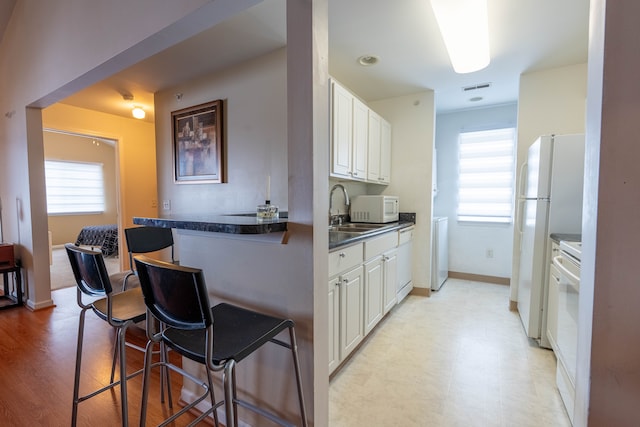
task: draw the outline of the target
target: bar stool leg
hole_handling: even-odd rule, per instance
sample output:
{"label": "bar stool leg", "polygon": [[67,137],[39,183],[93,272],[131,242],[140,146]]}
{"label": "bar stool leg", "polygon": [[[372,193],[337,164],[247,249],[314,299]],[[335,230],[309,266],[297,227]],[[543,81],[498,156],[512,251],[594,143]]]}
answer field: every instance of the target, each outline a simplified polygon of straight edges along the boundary
{"label": "bar stool leg", "polygon": [[234,381],[235,373],[235,360],[231,359],[226,362],[223,372],[223,382],[225,405],[225,414],[226,418],[225,423],[226,427],[237,427],[237,405],[234,401],[235,393],[235,385]]}
{"label": "bar stool leg", "polygon": [[76,357],[76,361],[74,383],[73,401],[71,426],[75,427],[77,423],[77,415],[79,400],[79,391],[80,379],[81,365],[83,341],[83,336],[85,319],[86,309],[82,309],[79,318],[78,335]]}
{"label": "bar stool leg", "polygon": [[297,348],[297,343],[295,335],[294,327],[292,325],[289,329],[290,341],[293,360],[295,371],[296,381],[297,385],[301,419],[303,427],[307,427],[308,423],[307,422],[306,410],[304,400],[299,360]]}
{"label": "bar stool leg", "polygon": [[128,427],[128,412],[127,389],[126,356],[126,349],[125,338],[126,330],[128,326],[128,322],[126,322],[122,327],[118,328],[118,342],[120,355],[119,359],[120,365],[120,381],[121,397],[122,419],[122,427]]}

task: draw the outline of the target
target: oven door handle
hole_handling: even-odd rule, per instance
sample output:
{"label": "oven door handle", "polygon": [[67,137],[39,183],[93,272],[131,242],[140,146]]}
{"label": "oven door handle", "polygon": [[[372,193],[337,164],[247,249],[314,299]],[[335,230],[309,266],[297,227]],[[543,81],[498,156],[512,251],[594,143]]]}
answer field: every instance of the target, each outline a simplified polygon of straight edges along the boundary
{"label": "oven door handle", "polygon": [[553,257],[553,264],[559,269],[562,274],[566,276],[574,282],[578,284],[580,283],[580,277],[577,276],[570,271],[563,265],[562,260],[561,261],[562,257],[563,256],[560,255]]}

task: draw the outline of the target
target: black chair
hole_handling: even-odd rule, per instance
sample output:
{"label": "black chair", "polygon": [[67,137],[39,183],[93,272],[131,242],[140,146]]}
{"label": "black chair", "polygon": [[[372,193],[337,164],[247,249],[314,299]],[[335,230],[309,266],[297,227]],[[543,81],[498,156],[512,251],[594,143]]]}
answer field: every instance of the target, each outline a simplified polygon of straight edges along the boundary
{"label": "black chair", "polygon": [[139,287],[139,281],[135,269],[133,258],[134,254],[147,254],[153,252],[157,252],[169,248],[171,249],[171,262],[176,263],[174,256],[174,242],[171,228],[145,226],[128,228],[124,230],[129,258],[130,270],[126,272],[120,273],[112,278],[112,283],[119,281],[123,284],[123,290],[130,288]]}
{"label": "black chair", "polygon": [[[125,341],[126,329],[133,324],[144,320],[146,316],[146,308],[141,290],[137,288],[113,294],[113,288],[107,272],[101,252],[84,249],[68,242],[65,246],[77,286],[77,302],[81,309],[79,321],[74,386],[72,418],[72,426],[76,426],[78,407],[79,403],[120,384],[122,425],[128,426],[127,380],[143,371],[141,370],[127,376],[126,367],[126,346],[133,346]],[[110,383],[106,386],[86,395],[80,396],[79,392],[85,317],[86,313],[91,308],[96,315],[117,330]],[[114,381],[114,376],[116,360],[119,356],[120,363],[120,373],[118,381]],[[88,303],[83,302],[83,296],[90,298],[98,298]]]}
{"label": "black chair", "polygon": [[[300,408],[301,425],[307,426],[306,415],[293,321],[270,316],[225,303],[219,304],[211,308],[202,270],[155,260],[139,255],[134,257],[146,306],[156,321],[147,320],[147,332],[149,340],[145,357],[142,410],[140,425],[145,424],[150,369],[161,362],[152,365],[150,349],[154,342],[162,342],[185,357],[205,366],[208,379],[208,388],[190,407],[200,402],[209,395],[213,406],[203,413],[196,422],[213,412],[217,424],[216,409],[224,403],[227,427],[236,427],[238,422],[238,405],[251,410],[282,426],[292,425],[274,414],[238,398],[236,391],[235,374],[236,365],[268,341],[290,349],[292,353]],[[214,371],[223,371],[222,379],[225,401],[216,402],[212,390],[212,375]],[[278,334],[288,328],[290,342],[286,343],[276,338]],[[185,374],[179,367],[169,366],[172,370]],[[150,325],[166,325],[158,331]],[[163,426],[174,420],[175,416],[163,422]],[[200,379],[195,380],[206,388]]]}
{"label": "black chair", "polygon": [[174,243],[172,229],[161,227],[141,226],[125,229],[125,236],[127,244],[130,264],[132,269],[134,268],[133,256],[136,254],[146,254],[153,252],[160,251],[167,248],[171,248],[171,262],[176,263],[174,256]]}

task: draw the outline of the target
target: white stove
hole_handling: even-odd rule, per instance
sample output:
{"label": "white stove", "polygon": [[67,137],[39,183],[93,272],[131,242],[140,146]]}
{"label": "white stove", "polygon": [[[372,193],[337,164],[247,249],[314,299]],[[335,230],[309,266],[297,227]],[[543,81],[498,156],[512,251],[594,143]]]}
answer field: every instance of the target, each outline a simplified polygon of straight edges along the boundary
{"label": "white stove", "polygon": [[570,255],[578,261],[579,264],[581,258],[582,242],[568,241],[564,241],[560,241],[560,250],[565,252]]}

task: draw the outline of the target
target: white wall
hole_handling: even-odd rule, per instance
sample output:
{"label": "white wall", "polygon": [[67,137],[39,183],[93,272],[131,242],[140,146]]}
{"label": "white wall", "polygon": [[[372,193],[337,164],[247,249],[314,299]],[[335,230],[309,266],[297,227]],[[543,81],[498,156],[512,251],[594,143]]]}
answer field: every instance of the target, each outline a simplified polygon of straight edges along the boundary
{"label": "white wall", "polygon": [[435,118],[434,91],[426,91],[414,94],[367,103],[371,108],[392,124],[391,181],[389,186],[367,185],[369,194],[387,194],[400,196],[400,212],[416,212],[416,228],[413,243],[413,280],[415,288],[430,288],[431,262],[432,174],[432,164]]}
{"label": "white wall", "polygon": [[[587,64],[578,64],[570,66],[562,67],[524,74],[520,77],[520,82],[518,106],[518,148],[517,171],[525,161],[528,149],[538,136],[554,134],[572,134],[585,132],[585,120],[587,89]],[[517,301],[517,277],[519,273],[519,256],[513,256],[510,301]],[[518,233],[514,233],[513,242],[513,254],[519,254],[520,238]],[[516,185],[521,185],[517,180]]]}
{"label": "white wall", "polygon": [[[161,214],[210,213],[230,213],[255,212],[256,205],[264,203],[265,198],[267,175],[271,175],[271,202],[284,210],[288,209],[287,131],[286,66],[286,49],[281,49],[271,54],[257,58],[221,72],[174,87],[156,94],[155,98],[158,182]],[[225,140],[227,182],[222,184],[175,184],[173,176],[173,151],[171,133],[171,112],[218,99],[224,100],[223,136]],[[170,200],[171,211],[162,211],[162,200]],[[184,94],[179,101],[175,96],[176,92]]]}
{"label": "white wall", "polygon": [[[449,271],[505,278],[509,278],[511,274],[513,224],[492,224],[484,225],[472,223],[458,223],[457,218],[458,152],[458,136],[461,131],[471,131],[509,127],[516,127],[517,111],[517,103],[498,106],[437,114],[435,144],[437,151],[437,175],[438,193],[434,200],[434,216],[446,216],[449,220]],[[487,250],[493,250],[493,258],[487,257]]]}

